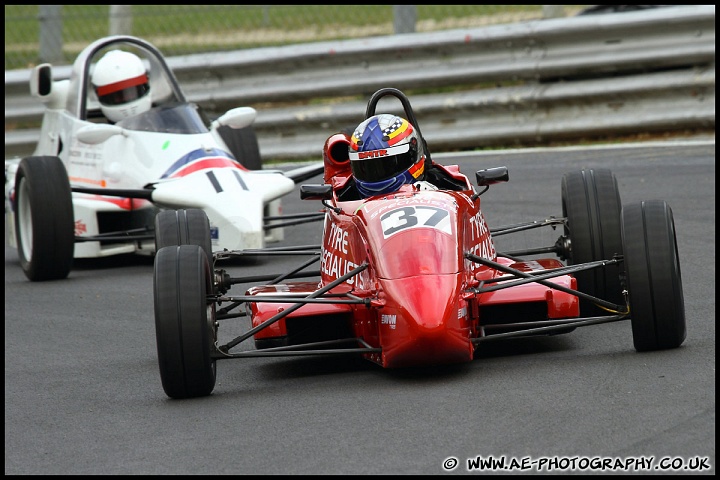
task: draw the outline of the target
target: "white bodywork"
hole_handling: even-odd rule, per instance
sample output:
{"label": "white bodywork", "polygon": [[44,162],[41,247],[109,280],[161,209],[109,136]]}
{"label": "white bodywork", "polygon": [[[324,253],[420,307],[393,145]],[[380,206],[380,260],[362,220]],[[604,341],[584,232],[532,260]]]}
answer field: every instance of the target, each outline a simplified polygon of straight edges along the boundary
{"label": "white bodywork", "polygon": [[[158,209],[202,208],[210,220],[213,250],[263,249],[265,242],[283,240],[282,227],[270,230],[263,229],[263,216],[281,214],[281,197],[293,191],[295,182],[280,171],[248,170],[233,155],[218,131],[222,124],[236,129],[250,126],[257,114],[250,106],[233,109],[212,123],[204,122],[195,105],[186,102],[172,73],[154,47],[135,37],[117,36],[99,40],[89,46],[78,56],[69,80],[52,81],[50,92],[40,87],[43,66],[47,80],[49,65],[36,67],[31,80],[31,92],[46,105],[40,139],[33,156],[58,156],[67,170],[71,187],[96,188],[103,190],[151,190],[150,198],[72,192],[76,236],[92,236],[114,230],[113,218],[118,217],[117,232],[132,228],[152,227]],[[93,63],[109,48],[131,48],[142,53],[147,63],[155,107],[141,118],[112,125],[101,116],[95,95],[88,83]],[[121,243],[92,241],[75,243],[75,258],[101,257],[123,253],[154,254],[154,239],[142,239]],[[17,249],[12,202],[16,172],[20,159],[6,160],[6,242]],[[173,124],[178,118],[180,126],[176,129]]]}

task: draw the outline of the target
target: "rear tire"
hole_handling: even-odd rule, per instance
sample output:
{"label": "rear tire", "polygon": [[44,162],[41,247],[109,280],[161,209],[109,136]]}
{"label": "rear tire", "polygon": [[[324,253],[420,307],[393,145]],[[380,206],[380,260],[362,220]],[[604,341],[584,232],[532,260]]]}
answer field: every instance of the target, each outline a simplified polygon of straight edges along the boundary
{"label": "rear tire", "polygon": [[[567,218],[565,234],[570,240],[570,253],[567,259],[568,266],[600,260],[612,259],[614,255],[623,255],[623,245],[621,231],[621,202],[616,177],[607,169],[590,169],[567,173],[563,176],[561,192],[563,216]],[[625,305],[620,277],[621,269],[619,265],[613,265],[575,273],[579,291],[604,299],[619,305]],[[586,316],[606,315],[608,313],[590,301],[580,298],[581,315]]]}
{"label": "rear tire", "polygon": [[216,381],[216,361],[210,355],[216,338],[215,317],[215,304],[208,301],[207,295],[211,291],[212,277],[205,253],[196,245],[182,245],[162,248],[156,255],[154,269],[154,308],[159,368],[164,391],[169,397],[178,399],[211,395]]}
{"label": "rear tire", "polygon": [[622,233],[625,252],[624,261],[628,287],[631,320],[634,346],[637,351],[648,351],[680,347],[686,337],[686,326],[681,274],[672,209],[663,201],[654,200],[622,207]]}
{"label": "rear tire", "polygon": [[25,157],[19,164],[15,179],[14,219],[18,254],[21,266],[27,278],[32,281],[46,281],[66,278],[71,270],[74,256],[74,218],[72,194],[65,166],[58,157],[51,156]]}
{"label": "rear tire", "polygon": [[250,170],[262,170],[262,161],[257,136],[252,126],[236,129],[226,126],[221,126],[218,130],[222,138],[239,163]]}

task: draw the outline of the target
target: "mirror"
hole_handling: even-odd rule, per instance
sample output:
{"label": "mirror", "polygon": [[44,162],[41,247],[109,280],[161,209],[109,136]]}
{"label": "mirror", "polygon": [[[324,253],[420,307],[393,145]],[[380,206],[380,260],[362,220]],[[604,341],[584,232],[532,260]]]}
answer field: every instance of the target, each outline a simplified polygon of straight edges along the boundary
{"label": "mirror", "polygon": [[88,125],[79,129],[77,133],[77,137],[81,142],[89,144],[98,144],[105,141],[112,136],[124,134],[123,128],[113,125]]}

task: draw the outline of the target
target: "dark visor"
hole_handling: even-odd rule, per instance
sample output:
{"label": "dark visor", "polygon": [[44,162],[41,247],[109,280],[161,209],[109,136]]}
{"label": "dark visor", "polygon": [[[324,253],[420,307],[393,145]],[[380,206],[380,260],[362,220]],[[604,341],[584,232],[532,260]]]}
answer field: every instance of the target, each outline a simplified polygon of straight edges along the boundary
{"label": "dark visor", "polygon": [[369,182],[376,182],[394,177],[410,168],[416,162],[417,150],[412,148],[408,151],[397,155],[367,158],[350,161],[353,174],[358,180]]}
{"label": "dark visor", "polygon": [[149,92],[149,86],[147,74],[142,74],[135,77],[126,79],[109,84],[95,87],[96,93],[101,104],[108,106],[122,105],[143,97]]}
{"label": "dark visor", "polygon": [[133,86],[119,90],[103,95],[98,95],[98,98],[101,104],[108,106],[122,105],[135,100],[144,96],[149,92],[149,84],[145,83],[139,85]]}

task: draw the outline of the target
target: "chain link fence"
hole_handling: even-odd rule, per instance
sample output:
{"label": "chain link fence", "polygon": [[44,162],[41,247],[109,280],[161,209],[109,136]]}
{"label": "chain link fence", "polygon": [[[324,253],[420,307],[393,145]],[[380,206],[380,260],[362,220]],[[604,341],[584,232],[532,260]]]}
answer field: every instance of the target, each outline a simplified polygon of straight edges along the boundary
{"label": "chain link fence", "polygon": [[46,62],[61,65],[71,64],[79,52],[92,41],[108,35],[127,34],[144,38],[160,49],[165,56],[173,56],[323,41],[382,36],[400,33],[414,33],[483,26],[574,15],[590,6],[583,5],[279,5],[5,5],[5,70],[24,69]]}

